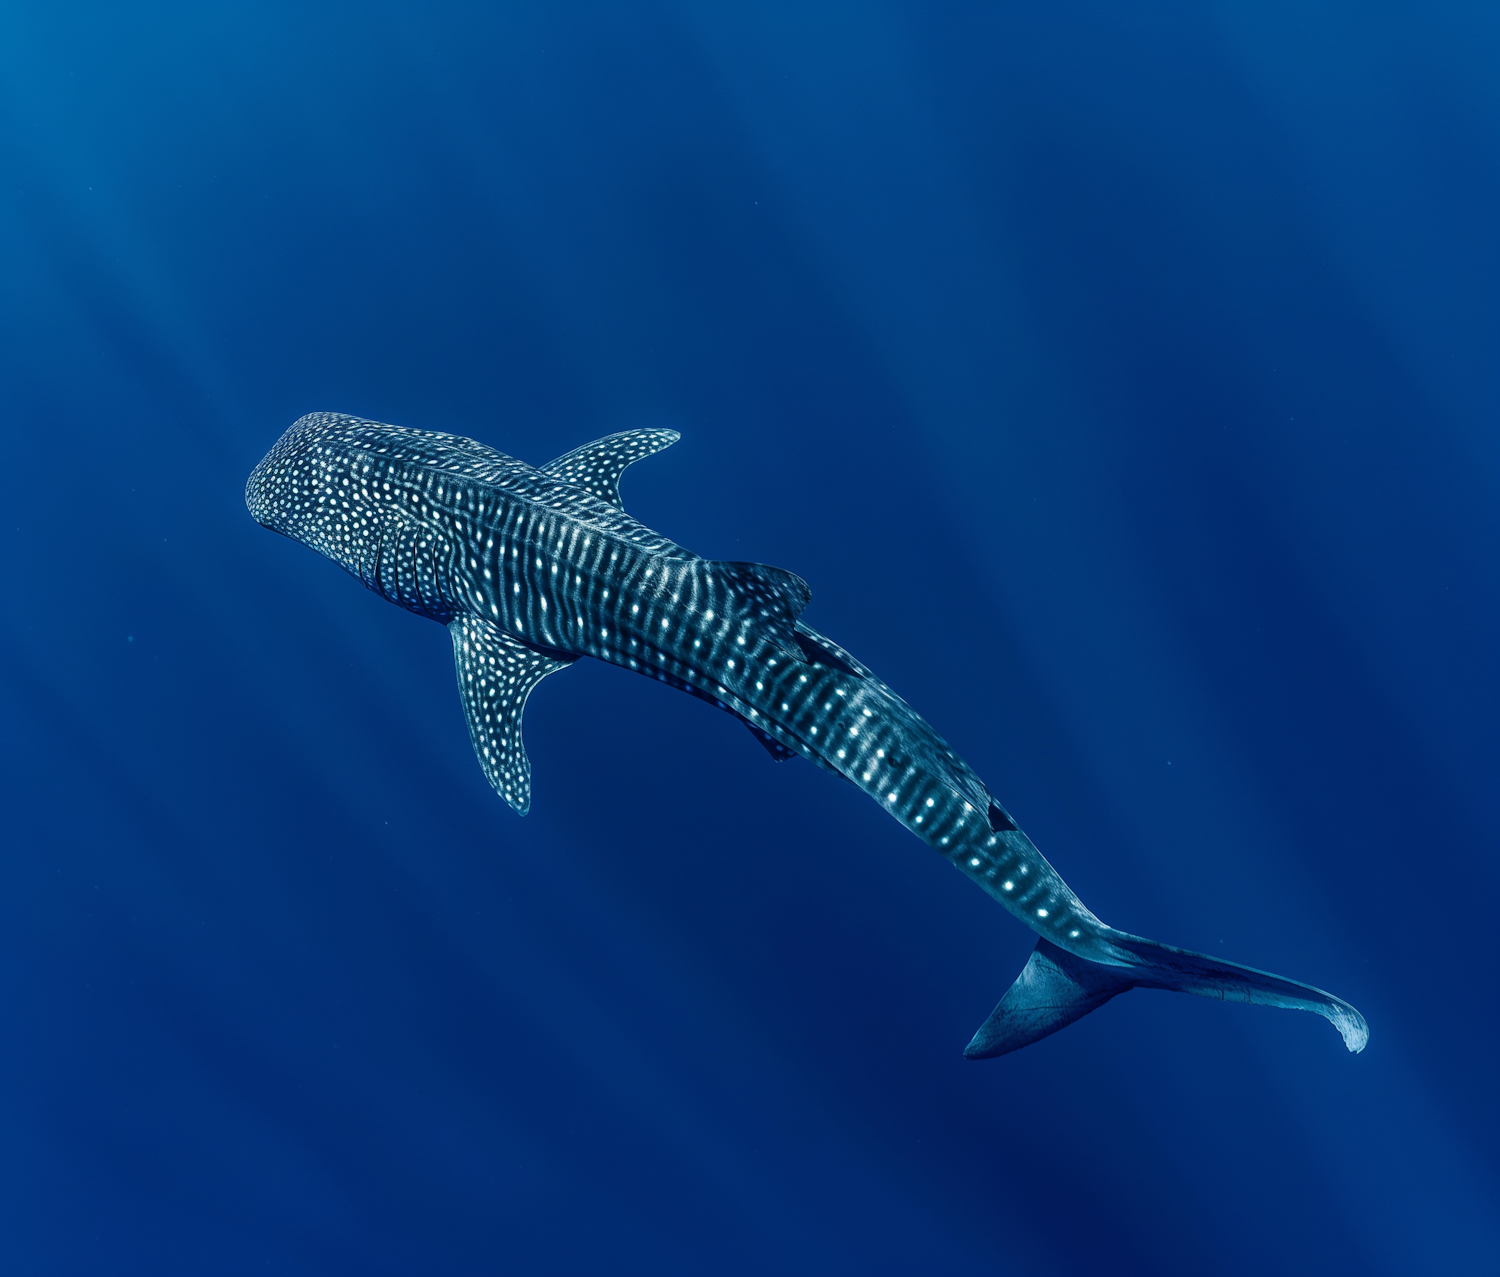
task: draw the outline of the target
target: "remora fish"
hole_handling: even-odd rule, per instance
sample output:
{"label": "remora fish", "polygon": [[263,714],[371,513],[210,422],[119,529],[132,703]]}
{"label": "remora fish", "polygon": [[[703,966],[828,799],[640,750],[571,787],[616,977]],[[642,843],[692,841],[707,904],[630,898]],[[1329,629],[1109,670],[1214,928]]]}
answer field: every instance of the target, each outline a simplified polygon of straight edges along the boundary
{"label": "remora fish", "polygon": [[537,469],[467,438],[392,426],[338,414],[314,413],[296,421],[255,469],[246,486],[247,507],[260,524],[320,551],[389,601],[446,625],[452,635],[459,688],[478,762],[494,789],[523,815],[530,803],[530,766],[522,742],[522,714],[528,695],[540,680],[587,655],[658,679],[737,715],[777,760],[799,755],[851,781],[1042,937],[1018,978],[966,1048],[968,1058],[1001,1056],[1057,1031],[1126,990],[1145,987],[1316,1012],[1336,1026],[1351,1052],[1363,1049],[1369,1034],[1363,1016],[1348,1003],[1313,987],[1115,930],[1083,905],[977,776],[915,712],[847,651],[798,620],[811,595],[801,578],[773,566],[704,560],[638,523],[623,510],[617,483],[626,466],[677,441],[674,430],[634,430],[600,438]]}

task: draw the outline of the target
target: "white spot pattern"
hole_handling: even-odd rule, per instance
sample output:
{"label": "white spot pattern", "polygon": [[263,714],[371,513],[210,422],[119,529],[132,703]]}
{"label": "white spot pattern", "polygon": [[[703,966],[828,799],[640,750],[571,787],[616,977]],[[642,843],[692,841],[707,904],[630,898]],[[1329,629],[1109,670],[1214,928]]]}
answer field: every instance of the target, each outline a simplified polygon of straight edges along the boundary
{"label": "white spot pattern", "polygon": [[909,707],[843,649],[796,620],[809,596],[800,579],[772,567],[705,561],[630,518],[619,506],[618,479],[628,465],[677,441],[675,431],[630,431],[590,443],[538,469],[461,436],[409,430],[334,414],[314,414],[297,422],[262,461],[247,486],[247,503],[258,521],[318,549],[392,602],[453,627],[457,669],[477,754],[497,792],[523,812],[529,802],[529,768],[519,730],[526,696],[541,678],[586,654],[665,681],[740,717],[777,759],[799,754],[846,777],[885,803],[890,813],[1044,934],[1077,940],[1078,924],[1097,925],[958,756]]}
{"label": "white spot pattern", "polygon": [[458,683],[474,747],[487,779],[503,799],[524,815],[530,807],[530,765],[521,735],[525,702],[536,685],[548,675],[566,667],[571,661],[553,659],[525,646],[488,621],[478,617],[460,616],[450,624]]}

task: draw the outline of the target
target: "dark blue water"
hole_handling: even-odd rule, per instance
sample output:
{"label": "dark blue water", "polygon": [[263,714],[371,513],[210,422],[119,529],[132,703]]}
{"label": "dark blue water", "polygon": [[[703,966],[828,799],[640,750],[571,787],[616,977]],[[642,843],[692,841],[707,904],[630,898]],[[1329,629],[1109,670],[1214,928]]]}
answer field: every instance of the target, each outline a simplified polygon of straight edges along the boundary
{"label": "dark blue water", "polygon": [[[1500,1269],[1500,1106],[1495,1081],[1500,469],[1500,22],[1489,4],[1269,4],[8,5],[0,15],[0,382],[5,550],[0,985],[0,1267],[6,1274],[931,1273],[1077,1274],[1492,1273]],[[1089,905],[1112,924],[1328,987],[1368,1015],[1372,1043],[1355,1058],[1317,1017],[1139,992],[1017,1056],[969,1064],[960,1050],[1022,965],[1033,937],[855,791],[800,761],[777,767],[731,719],[659,685],[589,661],[540,688],[526,717],[536,794],[524,822],[489,791],[469,748],[442,628],[391,608],[310,551],[256,527],[240,496],[249,469],[295,416],[319,408],[470,435],[536,463],[619,428],[671,425],[684,441],[628,474],[624,499],[639,518],[703,555],[784,565],[812,583],[810,621],[870,663],[968,758]]]}

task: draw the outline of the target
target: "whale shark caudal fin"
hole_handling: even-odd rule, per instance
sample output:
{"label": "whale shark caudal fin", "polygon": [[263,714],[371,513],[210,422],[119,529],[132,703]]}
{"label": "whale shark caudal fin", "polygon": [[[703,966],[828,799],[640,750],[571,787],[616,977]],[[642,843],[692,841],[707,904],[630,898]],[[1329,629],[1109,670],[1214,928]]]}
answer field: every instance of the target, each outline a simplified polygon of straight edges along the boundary
{"label": "whale shark caudal fin", "polygon": [[1131,988],[1159,988],[1234,1001],[1313,1011],[1331,1021],[1352,1053],[1363,1050],[1369,1036],[1364,1018],[1351,1005],[1318,989],[1263,972],[1111,930],[1110,943],[1140,959],[1139,965],[1113,966],[1078,957],[1041,938],[1020,975],[963,1052],[970,1059],[993,1058],[1016,1050],[1058,1031]]}
{"label": "whale shark caudal fin", "polygon": [[640,429],[613,434],[584,445],[540,467],[542,472],[581,488],[623,510],[619,490],[619,479],[624,470],[634,462],[669,447],[681,438],[677,431],[666,429]]}
{"label": "whale shark caudal fin", "polygon": [[521,735],[524,705],[534,687],[546,676],[566,667],[578,658],[563,654],[549,655],[514,640],[492,622],[469,615],[459,615],[448,626],[453,641],[457,681],[474,749],[486,778],[498,794],[523,816],[530,808],[530,766]]}

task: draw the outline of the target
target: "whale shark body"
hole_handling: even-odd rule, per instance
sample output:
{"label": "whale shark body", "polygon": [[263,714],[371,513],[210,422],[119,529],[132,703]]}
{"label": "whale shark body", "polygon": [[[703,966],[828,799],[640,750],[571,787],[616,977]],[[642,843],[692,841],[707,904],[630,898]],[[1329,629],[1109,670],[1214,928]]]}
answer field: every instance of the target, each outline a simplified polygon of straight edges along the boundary
{"label": "whale shark body", "polygon": [[1085,907],[973,771],[924,720],[851,654],[798,619],[811,597],[807,584],[790,572],[765,565],[702,559],[629,517],[619,498],[619,478],[627,466],[676,442],[678,433],[655,428],[612,434],[537,468],[464,437],[387,425],[340,414],[314,413],[296,421],[254,470],[246,486],[246,505],[259,523],[320,551],[389,601],[447,626],[452,637],[459,690],[479,765],[495,791],[522,815],[530,806],[530,767],[521,736],[526,698],[540,681],[586,655],[658,679],[738,716],[776,760],[801,756],[853,783],[1040,936],[1028,963],[964,1051],[972,1059],[1002,1055],[1046,1037],[1131,988],[1146,987],[1317,1012],[1336,1026],[1351,1052],[1363,1049],[1369,1031],[1354,1007],[1314,987],[1118,931]]}

